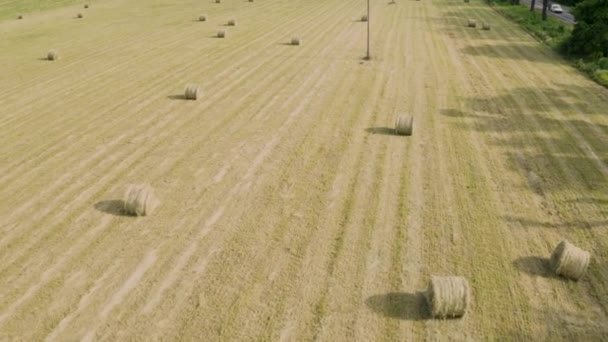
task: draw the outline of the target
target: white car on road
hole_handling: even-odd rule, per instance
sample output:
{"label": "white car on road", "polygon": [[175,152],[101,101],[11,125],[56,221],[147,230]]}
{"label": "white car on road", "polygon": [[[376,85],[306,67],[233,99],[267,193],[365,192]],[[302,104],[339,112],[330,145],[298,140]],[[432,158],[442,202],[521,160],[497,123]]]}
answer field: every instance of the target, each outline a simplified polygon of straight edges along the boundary
{"label": "white car on road", "polygon": [[562,7],[558,4],[553,4],[550,6],[550,10],[555,13],[561,13],[563,12]]}

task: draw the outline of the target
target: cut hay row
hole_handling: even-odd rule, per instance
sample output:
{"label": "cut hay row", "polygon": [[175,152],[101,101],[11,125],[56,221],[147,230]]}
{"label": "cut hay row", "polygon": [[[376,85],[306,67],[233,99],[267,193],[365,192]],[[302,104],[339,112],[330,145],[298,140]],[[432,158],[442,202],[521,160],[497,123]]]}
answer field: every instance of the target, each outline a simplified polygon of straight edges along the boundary
{"label": "cut hay row", "polygon": [[[267,36],[271,36],[273,33],[274,32],[269,32],[265,35]],[[265,39],[264,35],[263,35],[259,37],[261,38],[259,39]],[[242,49],[244,49],[248,46],[244,45],[243,44]],[[236,52],[239,50],[235,50],[232,52]]]}
{"label": "cut hay row", "polygon": [[[585,316],[601,323],[602,311],[589,299],[586,287],[563,286],[549,277],[534,276],[534,284],[542,287],[541,294],[526,286],[526,273],[513,278],[511,262],[500,259],[515,254],[514,241],[533,240],[529,246],[542,244],[549,229],[509,237],[501,214],[512,208],[515,196],[502,175],[491,178],[483,169],[499,173],[505,162],[495,145],[486,144],[493,157],[481,158],[479,152],[469,148],[473,140],[492,141],[479,132],[470,133],[453,124],[461,120],[438,112],[415,118],[425,134],[415,140],[395,138],[399,125],[371,137],[363,131],[392,116],[395,108],[426,114],[421,108],[457,108],[467,113],[471,95],[457,86],[472,79],[453,80],[454,70],[461,67],[465,76],[475,75],[471,61],[441,59],[448,54],[459,60],[462,46],[446,44],[421,44],[435,33],[432,29],[419,36],[392,33],[410,27],[387,20],[378,30],[396,51],[379,50],[378,68],[397,67],[403,74],[374,76],[356,62],[351,66],[343,62],[356,45],[358,32],[338,36],[335,29],[295,31],[309,38],[305,51],[274,47],[286,55],[305,52],[314,58],[296,60],[298,66],[291,68],[264,55],[245,56],[264,66],[251,75],[233,65],[234,57],[212,68],[203,63],[180,63],[172,79],[144,84],[132,102],[155,97],[155,105],[119,107],[122,115],[138,119],[100,127],[88,139],[105,144],[98,152],[69,129],[84,136],[91,125],[72,120],[61,133],[68,147],[57,156],[67,168],[74,166],[54,190],[31,202],[31,218],[24,211],[20,223],[42,222],[32,229],[38,244],[18,239],[0,257],[8,257],[21,246],[33,247],[2,273],[13,285],[4,293],[5,303],[21,303],[0,330],[21,333],[26,340],[43,340],[50,330],[60,327],[55,339],[82,338],[82,331],[93,331],[98,339],[128,338],[139,331],[143,340],[162,335],[168,339],[199,337],[209,341],[217,337],[218,322],[252,322],[222,326],[222,338],[237,340],[245,336],[269,336],[294,339],[340,340],[346,330],[351,340],[423,340],[430,331],[437,340],[462,337],[503,336],[515,329],[541,338],[566,336],[587,327],[585,319],[577,320],[577,327],[534,325],[543,316],[518,304],[530,297],[530,306],[544,312],[567,305],[570,315],[578,315],[576,303],[589,309]],[[138,179],[143,174],[153,184],[165,184],[167,206],[156,220],[116,217],[86,209],[119,179]],[[389,292],[416,289],[428,270],[454,270],[474,276],[470,283],[483,294],[474,306],[483,312],[471,312],[470,297],[462,315],[462,287],[429,284],[428,306],[444,307],[433,318],[468,317],[464,322],[429,322],[417,315],[418,295],[385,295]],[[193,79],[203,75],[222,82],[228,78],[235,81],[213,89],[214,104],[165,100],[162,89],[174,89],[175,81]],[[137,273],[135,260],[150,248],[158,248],[158,261],[150,271]],[[30,175],[15,187],[19,206],[27,192],[40,187]],[[236,50],[244,40],[239,34],[222,43],[204,36],[201,50],[233,43]],[[474,88],[476,96],[492,99],[503,94],[487,83]],[[459,211],[458,204],[443,195],[449,190],[474,195],[457,197],[471,209]],[[486,266],[477,262],[481,254],[495,270],[514,279],[487,277]],[[102,101],[86,106],[91,115],[114,119],[112,111],[100,112]],[[481,180],[469,189],[463,170],[471,165]],[[108,102],[130,87],[119,85],[100,96]],[[168,120],[166,125],[139,124],[151,116],[150,124],[169,114],[181,127]],[[56,258],[37,263],[43,250],[66,261],[59,269]],[[520,216],[543,215],[526,196],[520,199],[532,209]],[[382,300],[376,310],[360,300],[378,294]],[[159,298],[142,321],[139,314],[154,294]],[[426,253],[420,259],[410,258],[411,241]],[[509,189],[502,202],[482,192]],[[59,163],[27,173],[34,176],[63,167]],[[340,19],[352,22],[361,9],[355,6]],[[299,88],[291,84],[305,84],[313,71],[321,81]],[[132,152],[140,155],[114,168],[109,161],[127,159]],[[274,140],[260,132],[290,132]],[[588,284],[595,287],[603,271],[595,271]],[[457,227],[468,222],[465,245]],[[420,184],[424,197],[412,190],[410,178]],[[19,319],[31,312],[48,312],[28,316],[27,332]],[[416,63],[400,58],[402,52],[417,50],[411,57]],[[36,273],[53,268],[37,286]],[[65,107],[80,106],[78,99],[68,98]],[[411,28],[430,28],[428,22],[418,21]],[[465,101],[455,101],[446,96],[447,89]],[[495,59],[483,60],[484,66],[501,65]],[[65,66],[33,62],[52,70]],[[23,160],[39,158],[35,148]],[[485,186],[483,179],[490,179],[500,187]],[[480,104],[481,110],[491,113],[492,105]],[[541,303],[551,296],[556,304],[551,306]],[[89,317],[99,317],[94,331]],[[335,160],[335,166],[323,166],[325,160]],[[506,242],[495,249],[497,236]],[[482,215],[474,207],[485,202]],[[414,40],[412,47],[396,40]],[[505,90],[519,86],[505,81]],[[59,254],[68,243],[75,248]],[[77,178],[79,185],[72,187],[68,181]],[[290,112],[296,117],[283,125]],[[353,104],[352,95],[365,100]],[[446,211],[435,219],[438,207]],[[49,281],[61,277],[67,280],[61,283]],[[17,236],[11,227],[2,231]],[[231,291],[218,291],[227,283]],[[509,316],[496,309],[509,308]],[[330,44],[338,47],[317,52]],[[436,226],[446,231],[435,235]],[[324,32],[334,38],[320,39]],[[91,301],[80,306],[81,297]],[[81,164],[76,156],[91,162]],[[82,151],[74,146],[83,141]],[[332,247],[344,241],[342,249]],[[30,270],[20,275],[18,268]],[[163,59],[144,53],[147,58]]]}

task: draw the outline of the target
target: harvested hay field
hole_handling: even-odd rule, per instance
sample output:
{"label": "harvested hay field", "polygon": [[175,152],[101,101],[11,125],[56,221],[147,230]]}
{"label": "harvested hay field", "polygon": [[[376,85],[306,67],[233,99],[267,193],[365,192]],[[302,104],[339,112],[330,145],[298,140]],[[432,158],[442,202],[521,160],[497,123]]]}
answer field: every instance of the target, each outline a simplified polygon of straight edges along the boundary
{"label": "harvested hay field", "polygon": [[[36,8],[33,0],[0,3],[1,94],[0,119],[0,322],[0,340],[36,341],[225,340],[421,341],[426,340],[604,340],[608,338],[608,154],[608,91],[596,85],[481,1],[436,0],[371,3],[371,61],[363,61],[367,26],[357,22],[366,8],[360,0],[300,0],[246,1],[140,0],[92,1],[85,20],[71,20],[85,2],[65,1],[52,9]],[[472,298],[462,319],[432,319],[421,291],[434,274],[465,276]],[[547,260],[557,241],[566,240],[593,256],[584,275],[576,282],[555,275]],[[150,184],[163,202],[152,215],[137,217],[124,213],[123,197],[125,184]],[[394,135],[394,121],[401,112],[415,116],[415,133],[408,137]],[[184,84],[197,83],[206,93],[195,101],[184,101]],[[229,39],[214,38],[231,17],[242,24],[229,32]],[[491,32],[466,28],[467,19],[493,24]],[[53,47],[63,54],[59,63],[46,62],[43,54]],[[299,49],[288,45],[292,33],[306,39]],[[210,16],[206,25],[195,20],[200,12]],[[539,182],[529,183],[529,174],[536,174]]]}

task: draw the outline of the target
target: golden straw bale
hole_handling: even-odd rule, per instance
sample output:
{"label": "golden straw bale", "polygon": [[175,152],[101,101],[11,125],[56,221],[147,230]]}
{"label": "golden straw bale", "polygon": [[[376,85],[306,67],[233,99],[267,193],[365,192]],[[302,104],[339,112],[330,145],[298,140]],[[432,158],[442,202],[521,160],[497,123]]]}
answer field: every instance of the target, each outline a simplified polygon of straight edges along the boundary
{"label": "golden straw bale", "polygon": [[550,259],[550,265],[553,271],[558,275],[559,275],[576,280],[580,279],[585,273],[590,261],[590,253],[575,246],[567,241],[563,240],[558,245],[553,252]]}
{"label": "golden straw bale", "polygon": [[156,197],[151,186],[143,184],[138,185],[130,185],[125,193],[123,201],[124,205],[124,210],[127,214],[139,216],[144,216],[152,214],[153,212],[158,206],[160,202]]}
{"label": "golden straw bale", "polygon": [[437,318],[458,317],[462,317],[466,313],[471,296],[468,281],[463,276],[431,276],[431,278],[426,295],[428,305],[432,316]]}
{"label": "golden straw bale", "polygon": [[408,115],[401,115],[397,117],[395,124],[395,133],[398,135],[405,135],[409,136],[412,135],[413,129],[413,117]]}

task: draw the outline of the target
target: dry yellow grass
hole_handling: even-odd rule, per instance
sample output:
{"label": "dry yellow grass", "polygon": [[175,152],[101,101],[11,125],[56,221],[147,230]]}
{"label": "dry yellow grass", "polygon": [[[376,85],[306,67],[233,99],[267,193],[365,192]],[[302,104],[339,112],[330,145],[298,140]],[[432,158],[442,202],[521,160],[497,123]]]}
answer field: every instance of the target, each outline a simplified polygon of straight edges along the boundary
{"label": "dry yellow grass", "polygon": [[[0,285],[0,340],[39,341],[219,340],[310,341],[480,341],[487,340],[596,341],[607,337],[608,270],[600,264],[608,258],[607,90],[595,84],[482,2],[404,1],[388,7],[388,1],[372,1],[371,61],[363,61],[367,26],[355,22],[365,11],[361,0],[323,0],[224,1],[222,5],[186,0],[104,0],[96,3],[86,21],[70,21],[80,4],[45,11],[23,12],[27,19],[16,22],[16,11],[1,22],[0,141]],[[431,321],[419,289],[426,288],[430,274],[466,274],[473,298],[463,319]],[[592,252],[594,260],[578,283],[558,281],[546,268],[547,241],[570,240]],[[125,217],[121,199],[124,183],[153,183],[164,204],[150,217]],[[416,134],[409,138],[395,136],[395,113],[415,113]],[[196,101],[183,101],[186,82],[204,83],[205,96]],[[243,27],[226,39],[213,39],[229,18],[239,18]],[[492,24],[492,35],[465,26],[468,17]],[[60,64],[41,61],[50,47],[62,52]],[[306,47],[287,47],[293,34],[306,39]],[[533,171],[541,180],[538,192],[527,177]],[[195,21],[200,12],[209,14],[208,24]]]}

